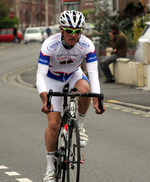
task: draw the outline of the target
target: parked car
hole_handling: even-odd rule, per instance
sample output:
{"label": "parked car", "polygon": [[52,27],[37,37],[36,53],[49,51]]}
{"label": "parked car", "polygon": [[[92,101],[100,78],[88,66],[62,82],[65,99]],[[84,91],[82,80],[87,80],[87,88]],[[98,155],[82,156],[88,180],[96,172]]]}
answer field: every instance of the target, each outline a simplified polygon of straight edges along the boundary
{"label": "parked car", "polygon": [[[0,29],[0,42],[13,42],[14,40],[13,29]],[[17,41],[19,44],[22,39],[23,41],[23,35],[21,31],[19,30],[18,29],[17,36]]]}
{"label": "parked car", "polygon": [[146,25],[139,39],[138,39],[136,51],[134,57],[135,61],[138,62],[143,62],[143,43],[146,42],[150,42],[150,22],[147,22],[145,23]]}
{"label": "parked car", "polygon": [[29,42],[37,42],[42,43],[43,42],[43,38],[42,33],[39,27],[29,27],[31,28],[26,28],[24,35],[24,43],[27,44]]}

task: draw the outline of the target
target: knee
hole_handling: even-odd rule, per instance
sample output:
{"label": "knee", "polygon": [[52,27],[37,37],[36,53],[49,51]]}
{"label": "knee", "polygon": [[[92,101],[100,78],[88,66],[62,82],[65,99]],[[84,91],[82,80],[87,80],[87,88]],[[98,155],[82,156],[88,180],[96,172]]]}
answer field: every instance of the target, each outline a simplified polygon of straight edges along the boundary
{"label": "knee", "polygon": [[54,131],[57,132],[59,128],[60,124],[60,121],[59,121],[52,119],[50,120],[48,120],[48,127],[49,129]]}
{"label": "knee", "polygon": [[77,90],[82,93],[86,93],[90,92],[90,87],[83,85]]}

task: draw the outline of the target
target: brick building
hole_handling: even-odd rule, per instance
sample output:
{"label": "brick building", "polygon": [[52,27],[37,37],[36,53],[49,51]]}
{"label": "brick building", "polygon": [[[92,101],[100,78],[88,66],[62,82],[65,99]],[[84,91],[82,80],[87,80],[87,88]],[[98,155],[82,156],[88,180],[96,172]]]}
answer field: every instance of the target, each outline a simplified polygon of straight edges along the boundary
{"label": "brick building", "polygon": [[[58,22],[58,17],[61,11],[61,0],[60,2],[56,0],[16,0],[5,0],[5,3],[10,7],[12,12],[15,12],[15,14],[19,19],[19,26],[23,28],[27,27],[28,26],[46,26],[46,16],[48,19],[48,24],[50,25],[57,24]],[[47,12],[46,10],[47,8]]]}
{"label": "brick building", "polygon": [[[59,16],[61,11],[71,8],[72,9],[76,9],[81,11],[85,9],[93,9],[94,0],[79,0],[79,5],[64,5],[62,4],[63,0],[5,0],[6,4],[11,7],[11,11],[14,12],[19,19],[19,23],[20,27],[24,28],[27,26],[46,26],[46,24],[52,25],[58,23]],[[140,1],[138,0],[107,0],[110,10],[112,13],[116,11],[121,11],[125,8],[127,3],[132,2],[136,3]],[[150,3],[150,0],[140,0],[147,8]],[[106,2],[106,0],[99,0],[99,1],[103,2],[102,1]]]}

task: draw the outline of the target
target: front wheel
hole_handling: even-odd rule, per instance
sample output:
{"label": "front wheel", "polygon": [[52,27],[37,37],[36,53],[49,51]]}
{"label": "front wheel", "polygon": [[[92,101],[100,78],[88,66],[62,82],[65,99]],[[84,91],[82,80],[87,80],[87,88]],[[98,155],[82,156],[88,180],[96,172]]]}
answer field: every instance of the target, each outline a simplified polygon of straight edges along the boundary
{"label": "front wheel", "polygon": [[80,174],[80,146],[79,131],[78,127],[77,120],[72,120],[72,126],[68,129],[70,129],[68,139],[68,146],[70,146],[68,150],[68,156],[66,158],[66,163],[67,177],[67,181],[65,182],[79,182]]}
{"label": "front wheel", "polygon": [[80,174],[80,148],[79,131],[77,121],[78,120],[72,120],[72,123],[70,127],[68,127],[68,140],[65,139],[65,142],[63,139],[63,127],[61,127],[59,132],[57,144],[57,150],[55,162],[56,172],[56,182],[79,182]]}
{"label": "front wheel", "polygon": [[55,160],[56,176],[56,182],[65,182],[66,170],[66,164],[64,163],[65,159],[65,143],[63,135],[63,127],[61,127],[59,131],[57,145],[57,151],[55,155]]}

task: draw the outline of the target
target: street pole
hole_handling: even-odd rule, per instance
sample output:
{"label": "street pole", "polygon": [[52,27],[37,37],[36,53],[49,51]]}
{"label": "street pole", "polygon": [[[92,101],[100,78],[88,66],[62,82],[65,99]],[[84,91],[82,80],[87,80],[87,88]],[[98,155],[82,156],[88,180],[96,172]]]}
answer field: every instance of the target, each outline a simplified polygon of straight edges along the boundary
{"label": "street pole", "polygon": [[18,21],[20,17],[19,16],[19,0],[15,0],[15,9],[14,7],[16,15],[16,16],[18,19]]}
{"label": "street pole", "polygon": [[119,11],[119,0],[116,0],[116,11]]}
{"label": "street pole", "polygon": [[150,47],[150,41],[143,43],[143,63],[145,67],[146,71],[146,76],[145,74],[147,82],[146,84],[146,88],[144,89],[149,90],[150,90],[150,51],[149,53]]}
{"label": "street pole", "polygon": [[47,28],[49,24],[48,21],[48,0],[45,0],[45,24]]}

